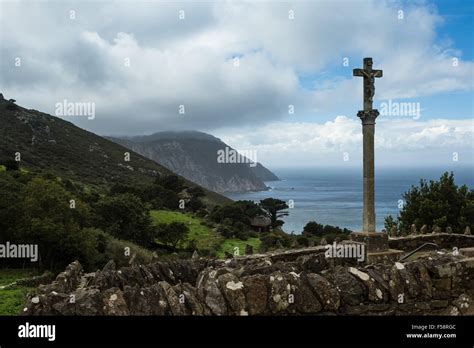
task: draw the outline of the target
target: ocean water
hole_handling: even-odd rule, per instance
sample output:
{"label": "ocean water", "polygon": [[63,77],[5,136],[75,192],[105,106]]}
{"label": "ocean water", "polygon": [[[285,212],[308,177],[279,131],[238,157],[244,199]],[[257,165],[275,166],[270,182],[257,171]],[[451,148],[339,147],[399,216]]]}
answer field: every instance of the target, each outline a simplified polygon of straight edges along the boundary
{"label": "ocean water", "polygon": [[[271,170],[282,180],[265,183],[272,189],[266,191],[239,193],[229,193],[225,196],[235,200],[249,200],[258,201],[269,197],[281,199],[287,202],[293,201],[294,207],[288,210],[290,215],[284,218],[285,223],[282,228],[289,233],[300,234],[308,221],[314,220],[319,223],[345,227],[355,231],[360,231],[362,224],[362,169],[304,169],[272,168]],[[397,216],[399,210],[398,205],[403,193],[409,190],[412,185],[418,185],[421,178],[429,180],[438,180],[444,171],[453,171],[456,184],[461,185],[466,184],[470,189],[474,188],[474,168],[458,167],[451,168],[388,168],[376,169],[375,180],[376,220],[377,230],[383,229],[384,218],[389,215]]]}

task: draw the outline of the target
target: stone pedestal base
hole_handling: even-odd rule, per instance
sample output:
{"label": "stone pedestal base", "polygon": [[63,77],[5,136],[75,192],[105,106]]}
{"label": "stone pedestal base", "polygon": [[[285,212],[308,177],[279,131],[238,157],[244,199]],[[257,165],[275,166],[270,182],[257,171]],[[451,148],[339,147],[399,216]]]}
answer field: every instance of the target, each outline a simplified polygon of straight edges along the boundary
{"label": "stone pedestal base", "polygon": [[383,233],[373,233],[359,232],[355,232],[350,234],[350,239],[357,242],[364,243],[369,253],[374,252],[378,252],[385,251],[389,249],[388,243],[388,239],[387,234]]}
{"label": "stone pedestal base", "polygon": [[366,263],[392,263],[397,262],[403,252],[402,250],[389,249],[388,241],[388,237],[386,233],[375,233],[359,232],[355,232],[350,234],[350,239],[355,242],[364,243],[366,246]]}

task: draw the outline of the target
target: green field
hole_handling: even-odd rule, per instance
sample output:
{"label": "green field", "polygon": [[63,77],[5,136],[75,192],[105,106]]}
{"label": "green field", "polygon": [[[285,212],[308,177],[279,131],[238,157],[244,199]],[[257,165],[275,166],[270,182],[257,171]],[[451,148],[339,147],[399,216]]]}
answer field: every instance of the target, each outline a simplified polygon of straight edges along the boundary
{"label": "green field", "polygon": [[255,252],[257,251],[261,241],[257,238],[249,238],[246,242],[238,239],[225,239],[211,228],[205,225],[201,224],[204,220],[188,214],[174,211],[156,210],[152,210],[150,214],[154,224],[164,223],[179,222],[185,223],[189,227],[190,231],[187,242],[195,239],[198,250],[208,249],[206,250],[216,250],[217,256],[223,259],[225,251],[234,254],[234,248],[239,246],[239,255],[244,255],[245,251],[245,245],[249,244],[253,246]]}
{"label": "green field", "polygon": [[[27,294],[34,288],[24,287],[16,287],[9,289],[0,289],[0,315],[17,315],[20,313],[25,301]],[[26,269],[0,269],[0,287],[3,286],[8,285],[19,279],[31,277],[38,274],[34,270]]]}
{"label": "green field", "polygon": [[189,242],[194,239],[199,250],[200,249],[210,249],[215,246],[220,245],[223,241],[223,237],[209,227],[201,224],[203,220],[192,215],[174,211],[156,210],[151,210],[150,214],[154,224],[177,222],[181,222],[187,225],[190,230],[187,241]]}

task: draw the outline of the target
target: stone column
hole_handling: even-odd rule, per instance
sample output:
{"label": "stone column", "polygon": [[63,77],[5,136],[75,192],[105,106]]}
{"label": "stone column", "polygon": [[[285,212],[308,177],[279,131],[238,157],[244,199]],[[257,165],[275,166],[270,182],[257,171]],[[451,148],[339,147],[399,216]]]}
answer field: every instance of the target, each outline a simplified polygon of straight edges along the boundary
{"label": "stone column", "polygon": [[361,118],[363,130],[363,231],[361,232],[372,233],[376,232],[375,204],[374,171],[374,142],[375,120],[379,113],[377,110],[368,110],[366,111],[359,111],[357,116]]}

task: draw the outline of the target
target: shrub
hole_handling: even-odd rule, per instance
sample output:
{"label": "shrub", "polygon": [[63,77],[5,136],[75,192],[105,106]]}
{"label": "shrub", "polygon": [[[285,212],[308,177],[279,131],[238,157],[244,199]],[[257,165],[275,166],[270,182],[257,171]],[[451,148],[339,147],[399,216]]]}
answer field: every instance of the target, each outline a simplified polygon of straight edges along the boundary
{"label": "shrub", "polygon": [[7,160],[6,160],[4,164],[5,166],[6,171],[15,171],[19,170],[19,162],[11,159]]}
{"label": "shrub", "polygon": [[410,190],[403,194],[405,203],[396,220],[392,219],[394,223],[398,223],[401,229],[410,230],[411,223],[420,226],[427,225],[430,229],[433,225],[437,225],[444,229],[450,225],[455,233],[463,231],[465,227],[474,225],[474,190],[470,189],[465,185],[459,187],[455,183],[453,173],[446,172],[441,176],[439,181],[432,181],[420,180],[419,187],[412,186]]}
{"label": "shrub", "polygon": [[250,219],[256,216],[264,214],[264,211],[255,203],[251,201],[238,201],[222,206],[215,206],[209,214],[209,218],[213,221],[217,223],[223,223],[227,225],[232,225],[235,223],[240,222],[250,226]]}
{"label": "shrub", "polygon": [[310,221],[304,226],[303,230],[303,234],[315,236],[322,236],[324,232],[324,226],[314,221]]}
{"label": "shrub", "polygon": [[105,264],[110,259],[114,260],[118,267],[128,266],[131,258],[135,254],[135,262],[142,264],[146,264],[150,263],[153,257],[153,253],[151,251],[144,248],[129,241],[122,240],[115,238],[111,236],[107,236],[105,247],[104,259],[103,263]]}
{"label": "shrub", "polygon": [[384,227],[387,232],[390,232],[392,228],[392,227],[396,227],[398,231],[398,224],[396,220],[390,215],[386,217],[385,216],[384,223]]}
{"label": "shrub", "polygon": [[280,231],[273,231],[263,235],[260,239],[261,239],[260,251],[263,252],[273,249],[284,248],[289,248],[291,245],[292,239],[289,235],[284,232]]}
{"label": "shrub", "polygon": [[169,224],[159,224],[156,228],[156,237],[162,242],[175,248],[177,247],[177,245],[185,240],[189,233],[189,229],[187,225],[181,222],[172,222]]}
{"label": "shrub", "polygon": [[228,239],[233,238],[234,232],[230,226],[226,225],[219,225],[217,228],[217,232],[225,238]]}
{"label": "shrub", "polygon": [[195,214],[197,217],[202,218],[206,217],[208,215],[208,211],[203,207],[199,209],[198,209]]}
{"label": "shrub", "polygon": [[160,177],[156,179],[155,184],[164,188],[172,191],[176,193],[180,192],[186,187],[183,179],[176,175],[172,174],[166,176]]}
{"label": "shrub", "polygon": [[302,235],[297,237],[296,238],[297,242],[299,246],[306,247],[308,247],[310,244],[310,239]]}
{"label": "shrub", "polygon": [[347,235],[351,233],[352,231],[345,228],[341,228],[337,226],[327,225],[323,225],[318,223],[314,221],[309,221],[305,226],[303,230],[303,235],[309,236],[322,237],[328,235],[337,235],[335,234]]}

